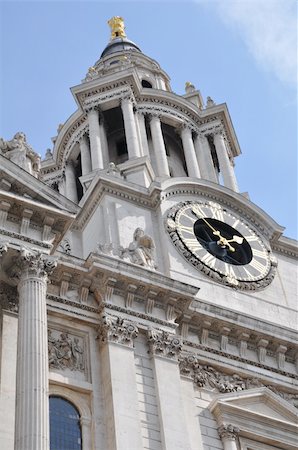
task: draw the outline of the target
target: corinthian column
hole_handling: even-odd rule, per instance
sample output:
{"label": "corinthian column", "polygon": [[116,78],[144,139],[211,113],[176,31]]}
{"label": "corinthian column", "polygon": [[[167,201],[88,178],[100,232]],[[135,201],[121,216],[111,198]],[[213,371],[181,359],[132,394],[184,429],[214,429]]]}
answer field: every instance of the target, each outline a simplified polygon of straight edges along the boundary
{"label": "corinthian column", "polygon": [[125,98],[121,100],[121,105],[123,116],[126,140],[129,159],[136,158],[141,156],[139,145],[136,125],[132,102],[130,98]]}
{"label": "corinthian column", "polygon": [[236,179],[233,166],[229,158],[227,149],[223,134],[220,132],[214,135],[214,143],[219,163],[220,170],[222,174],[224,183],[226,187],[238,192],[238,188]]}
{"label": "corinthian column", "polygon": [[160,118],[154,115],[150,117],[150,127],[155,157],[156,161],[157,171],[157,175],[160,177],[169,177],[170,175],[167,158],[165,145],[162,132]]}
{"label": "corinthian column", "polygon": [[75,203],[78,203],[78,199],[76,183],[76,178],[74,165],[73,161],[67,161],[65,168],[65,186],[66,194],[67,198],[68,198]]}
{"label": "corinthian column", "polygon": [[181,136],[183,147],[186,164],[189,177],[200,178],[201,176],[193,142],[191,129],[187,127],[183,127],[181,130]]}
{"label": "corinthian column", "polygon": [[49,450],[49,416],[48,393],[48,357],[47,324],[46,295],[47,275],[56,267],[56,262],[51,258],[36,252],[32,252],[26,249],[22,249],[19,265],[20,269],[20,278],[18,286],[19,298],[18,337],[17,366],[16,403],[15,444],[15,450]]}

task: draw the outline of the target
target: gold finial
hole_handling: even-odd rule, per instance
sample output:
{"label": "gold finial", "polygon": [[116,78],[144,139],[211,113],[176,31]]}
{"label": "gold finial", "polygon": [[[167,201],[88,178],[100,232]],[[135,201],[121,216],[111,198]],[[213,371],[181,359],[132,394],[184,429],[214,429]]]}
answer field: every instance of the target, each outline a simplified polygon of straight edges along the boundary
{"label": "gold finial", "polygon": [[126,36],[124,29],[125,27],[123,18],[119,16],[113,16],[108,22],[108,24],[111,28],[111,40],[116,38],[118,37],[125,38]]}

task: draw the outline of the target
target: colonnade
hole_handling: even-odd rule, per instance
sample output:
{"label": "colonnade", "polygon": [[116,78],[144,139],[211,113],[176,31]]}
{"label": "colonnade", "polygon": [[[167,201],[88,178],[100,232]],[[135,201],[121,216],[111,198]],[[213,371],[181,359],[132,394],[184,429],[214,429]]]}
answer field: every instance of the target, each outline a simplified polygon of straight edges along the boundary
{"label": "colonnade", "polygon": [[[122,112],[129,161],[146,156],[150,157],[148,139],[146,128],[146,120],[149,121],[154,157],[156,164],[155,175],[162,178],[170,176],[170,172],[162,126],[162,117],[157,111],[148,113],[139,110],[135,111],[133,100],[129,97],[121,99],[120,104]],[[181,139],[188,175],[192,178],[202,178],[219,184],[219,175],[214,165],[208,140],[206,134],[203,134],[187,125],[183,125],[178,129]],[[81,155],[82,175],[86,175],[92,171],[104,169],[109,163],[108,143],[102,114],[98,107],[87,110],[89,129],[89,141],[85,134],[80,139],[79,143]],[[219,170],[222,176],[223,184],[234,191],[239,192],[233,166],[233,162],[229,152],[223,129],[208,132],[212,135],[219,165]],[[75,172],[72,163],[67,163],[65,170],[66,181],[65,186],[66,196],[74,202],[78,202],[76,191]]]}

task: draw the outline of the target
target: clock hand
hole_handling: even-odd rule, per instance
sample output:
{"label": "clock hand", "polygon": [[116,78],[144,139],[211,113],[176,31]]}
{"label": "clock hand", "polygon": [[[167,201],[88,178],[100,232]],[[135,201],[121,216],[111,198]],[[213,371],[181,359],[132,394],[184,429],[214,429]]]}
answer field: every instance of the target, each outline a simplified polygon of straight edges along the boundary
{"label": "clock hand", "polygon": [[240,236],[234,235],[232,239],[226,241],[229,242],[235,242],[239,244],[242,244],[244,239],[241,237]]}

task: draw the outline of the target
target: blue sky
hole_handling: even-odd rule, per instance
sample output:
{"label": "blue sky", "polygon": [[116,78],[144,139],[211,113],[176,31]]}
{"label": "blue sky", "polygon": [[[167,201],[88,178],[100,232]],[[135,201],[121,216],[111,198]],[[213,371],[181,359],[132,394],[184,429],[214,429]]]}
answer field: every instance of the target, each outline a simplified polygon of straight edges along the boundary
{"label": "blue sky", "polygon": [[151,1],[119,2],[39,1],[32,2],[0,1],[1,72],[0,85],[0,136],[8,140],[18,131],[25,131],[28,141],[36,151],[43,155],[47,148],[52,148],[51,137],[55,136],[58,124],[65,121],[75,110],[76,106],[69,88],[80,83],[90,66],[97,60],[108,41],[110,32],[106,21],[114,15],[124,16],[128,37],[137,43],[144,53],[158,61],[171,78],[172,90],[183,95],[185,82],[190,80],[201,92],[205,100],[208,95],[217,103],[227,103],[243,154],[236,159],[236,172],[241,191],[249,192],[251,200],[261,207],[281,225],[286,227],[284,235],[297,238],[297,27],[297,4],[295,0],[199,0],[191,2]]}

